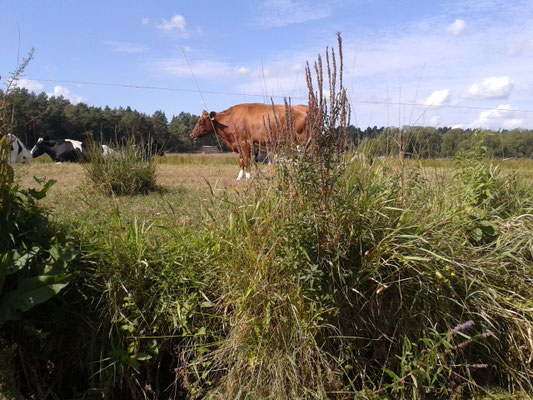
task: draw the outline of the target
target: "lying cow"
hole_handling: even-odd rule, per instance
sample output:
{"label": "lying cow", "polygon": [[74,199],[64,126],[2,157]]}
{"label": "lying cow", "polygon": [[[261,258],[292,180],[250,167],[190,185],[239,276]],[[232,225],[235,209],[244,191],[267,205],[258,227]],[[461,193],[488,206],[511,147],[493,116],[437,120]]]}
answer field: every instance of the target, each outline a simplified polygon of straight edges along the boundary
{"label": "lying cow", "polygon": [[8,165],[13,165],[19,162],[23,162],[27,165],[33,157],[26,147],[16,136],[11,134],[7,134],[5,138],[6,143],[10,146],[10,153],[8,161]]}
{"label": "lying cow", "polygon": [[54,162],[77,162],[88,161],[89,159],[88,153],[86,148],[82,142],[76,140],[64,139],[51,140],[46,137],[40,137],[31,151],[32,157],[35,158],[45,153],[49,155]]}
{"label": "lying cow", "polygon": [[103,144],[101,145],[102,153],[102,154],[104,158],[111,157],[115,157],[118,155],[117,151],[107,145]]}
{"label": "lying cow", "polygon": [[[240,161],[240,170],[237,180],[250,178],[250,155],[252,149],[259,148],[263,150],[274,144],[277,139],[277,132],[276,121],[279,121],[281,127],[285,126],[286,112],[285,106],[281,105],[276,106],[257,103],[237,105],[219,113],[213,112],[208,113],[204,110],[190,136],[194,141],[199,137],[215,133],[219,135],[233,152],[239,152],[241,156]],[[307,120],[307,106],[300,105],[291,107],[295,130],[299,137],[301,142],[306,143],[305,128]],[[268,132],[265,126],[270,122],[272,132]]]}

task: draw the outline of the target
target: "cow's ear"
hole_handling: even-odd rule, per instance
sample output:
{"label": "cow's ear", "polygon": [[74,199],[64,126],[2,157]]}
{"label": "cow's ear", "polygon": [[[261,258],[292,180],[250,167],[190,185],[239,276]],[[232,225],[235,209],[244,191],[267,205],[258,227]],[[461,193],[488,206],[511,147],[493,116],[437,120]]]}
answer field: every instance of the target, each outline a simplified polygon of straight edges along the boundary
{"label": "cow's ear", "polygon": [[215,120],[214,119],[216,115],[216,112],[212,111],[209,115],[211,120]]}

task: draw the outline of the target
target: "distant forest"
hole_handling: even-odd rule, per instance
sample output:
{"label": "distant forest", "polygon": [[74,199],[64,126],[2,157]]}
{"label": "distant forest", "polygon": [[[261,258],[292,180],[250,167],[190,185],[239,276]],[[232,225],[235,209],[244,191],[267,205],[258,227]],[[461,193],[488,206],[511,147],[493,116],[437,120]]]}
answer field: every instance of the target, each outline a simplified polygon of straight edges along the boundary
{"label": "distant forest", "polygon": [[[40,136],[86,140],[89,134],[98,142],[111,143],[132,137],[137,141],[157,140],[169,152],[190,152],[197,151],[201,145],[218,145],[215,134],[208,136],[195,143],[188,137],[200,116],[181,111],[169,121],[164,112],[157,111],[150,115],[133,110],[129,107],[116,109],[95,107],[91,107],[83,103],[74,104],[62,97],[48,97],[45,93],[35,94],[21,88],[10,92],[6,99],[9,105],[12,133],[21,139],[28,147],[32,146]],[[444,127],[369,127],[363,130],[350,125],[349,138],[350,144],[356,147],[362,143],[368,144],[375,155],[397,155],[400,150],[407,156],[425,158],[452,157],[470,148],[475,130]],[[489,156],[501,158],[533,158],[533,130],[514,129],[497,131],[483,131],[484,143]]]}

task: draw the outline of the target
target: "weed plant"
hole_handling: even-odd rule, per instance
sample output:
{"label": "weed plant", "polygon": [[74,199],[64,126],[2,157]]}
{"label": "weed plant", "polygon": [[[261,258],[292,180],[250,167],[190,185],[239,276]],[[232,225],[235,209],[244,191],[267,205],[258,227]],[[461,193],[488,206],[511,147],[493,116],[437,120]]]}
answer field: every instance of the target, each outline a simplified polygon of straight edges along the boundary
{"label": "weed plant", "polygon": [[[39,391],[43,377],[37,372],[40,368],[39,356],[32,344],[32,340],[41,333],[36,320],[43,318],[49,320],[49,314],[45,310],[54,312],[54,300],[70,283],[72,276],[70,269],[78,254],[72,245],[56,227],[50,222],[49,213],[40,203],[55,182],[34,178],[41,187],[37,189],[21,189],[15,179],[15,170],[8,164],[10,148],[4,137],[0,137],[0,398],[21,398],[17,382],[24,380],[33,382],[30,394],[44,396],[44,391]],[[5,99],[33,57],[33,49],[8,79],[6,93],[0,97],[0,132],[10,132],[14,122],[8,118],[9,112]],[[18,368],[14,367],[15,360],[18,360]]]}
{"label": "weed plant", "polygon": [[[319,184],[314,198],[297,192],[310,185],[295,185],[290,192],[282,179],[238,197],[213,195],[201,218],[206,229],[170,228],[171,239],[163,244],[153,240],[151,233],[159,227],[137,221],[124,226],[118,213],[115,226],[97,254],[100,274],[104,272],[99,301],[111,343],[97,373],[108,382],[107,391],[119,388],[134,399],[148,395],[147,385],[155,392],[169,397],[187,395],[192,398],[388,398],[407,399],[462,398],[490,393],[495,386],[526,398],[531,392],[531,266],[533,261],[532,192],[517,180],[503,179],[485,160],[467,154],[456,164],[456,175],[438,185],[425,179],[416,166],[404,172],[404,185],[399,185],[401,171],[385,162],[370,163],[362,157],[346,158],[325,209]],[[279,173],[294,174],[290,179],[302,179],[312,170],[295,166]],[[480,237],[473,231],[485,221],[494,227]]]}
{"label": "weed plant", "polygon": [[116,145],[110,154],[104,154],[100,146],[90,140],[89,145],[90,162],[86,166],[86,175],[88,179],[98,190],[107,195],[115,195],[119,196],[126,195],[146,194],[152,191],[156,190],[156,164],[152,154],[147,154],[144,150],[144,144],[135,144],[133,140],[127,140],[122,146]]}

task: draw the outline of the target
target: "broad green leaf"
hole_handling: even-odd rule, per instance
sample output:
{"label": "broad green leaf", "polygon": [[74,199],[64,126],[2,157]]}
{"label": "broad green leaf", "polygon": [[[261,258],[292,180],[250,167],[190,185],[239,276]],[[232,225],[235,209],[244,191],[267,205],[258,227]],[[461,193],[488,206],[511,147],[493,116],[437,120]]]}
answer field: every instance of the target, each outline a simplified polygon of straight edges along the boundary
{"label": "broad green leaf", "polygon": [[66,286],[67,286],[70,279],[70,275],[65,275],[60,277],[54,276],[41,275],[41,276],[34,277],[21,280],[18,287],[15,291],[16,295],[15,308],[23,312],[27,311],[36,305],[40,304],[48,300],[57,294]]}
{"label": "broad green leaf", "polygon": [[40,247],[34,246],[29,250],[25,251],[22,255],[18,255],[17,251],[16,253],[15,251],[14,263],[13,267],[15,271],[9,273],[13,273],[21,270],[25,268],[32,259],[39,253],[40,249]]}

